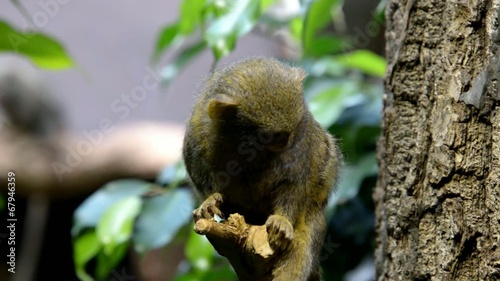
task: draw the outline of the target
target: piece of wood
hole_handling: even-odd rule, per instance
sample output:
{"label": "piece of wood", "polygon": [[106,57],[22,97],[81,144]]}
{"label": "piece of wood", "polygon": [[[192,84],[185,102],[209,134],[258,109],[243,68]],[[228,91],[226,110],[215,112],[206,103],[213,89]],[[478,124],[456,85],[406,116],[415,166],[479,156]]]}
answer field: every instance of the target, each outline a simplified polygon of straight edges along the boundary
{"label": "piece of wood", "polygon": [[200,219],[195,222],[194,230],[199,234],[206,235],[207,238],[219,254],[227,258],[237,274],[240,281],[255,280],[265,281],[273,279],[272,270],[275,264],[285,256],[285,252],[278,251],[274,251],[269,244],[267,231],[265,225],[251,225],[246,223],[244,217],[238,214],[231,214],[226,222],[217,222],[214,220]]}

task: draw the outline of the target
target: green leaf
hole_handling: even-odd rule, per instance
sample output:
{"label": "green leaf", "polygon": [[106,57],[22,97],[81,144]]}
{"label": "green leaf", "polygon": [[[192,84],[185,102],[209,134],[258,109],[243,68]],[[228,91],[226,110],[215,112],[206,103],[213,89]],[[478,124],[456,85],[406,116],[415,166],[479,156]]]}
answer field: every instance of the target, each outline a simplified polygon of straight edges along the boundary
{"label": "green leaf", "polygon": [[194,208],[194,203],[190,191],[183,188],[179,188],[167,192],[158,196],[150,198],[144,201],[144,207],[136,222],[136,231],[134,234],[134,240],[135,248],[140,254],[148,250],[160,247],[172,241],[179,229],[187,223],[191,221],[192,217],[192,211]]}
{"label": "green leaf", "polygon": [[156,180],[156,183],[160,185],[178,186],[181,182],[186,181],[187,177],[187,172],[183,161],[178,161],[178,162],[163,169],[160,173]]}
{"label": "green leaf", "polygon": [[93,279],[85,270],[85,266],[90,260],[98,254],[101,248],[101,244],[97,238],[95,231],[92,230],[76,238],[73,242],[74,255],[73,253],[76,274],[80,280],[85,281],[92,281]]}
{"label": "green leaf", "polygon": [[380,135],[380,129],[379,124],[371,126],[367,126],[349,123],[339,124],[340,121],[331,127],[330,126],[330,131],[339,139],[342,150],[345,156],[345,162],[350,163],[356,163],[368,153],[372,153],[375,149],[377,141]]}
{"label": "green leaf", "polygon": [[261,11],[264,11],[271,6],[277,1],[275,0],[260,0],[260,7]]}
{"label": "green leaf", "polygon": [[158,37],[153,57],[153,61],[157,61],[166,48],[176,45],[177,46],[189,35],[195,31],[202,21],[202,19],[207,8],[206,5],[206,0],[185,0],[181,2],[180,11],[180,19],[178,22],[165,26],[161,31]]}
{"label": "green leaf", "polygon": [[203,10],[204,9],[206,0],[183,0],[181,4],[180,11],[179,32],[184,35],[190,34],[197,28],[200,23]]}
{"label": "green leaf", "polygon": [[195,270],[204,271],[211,267],[213,259],[214,259],[215,251],[213,247],[205,236],[199,235],[192,231],[188,239],[187,244],[185,249],[186,253],[185,253],[188,260]]}
{"label": "green leaf", "polygon": [[385,19],[385,11],[387,4],[388,0],[380,0],[374,12],[374,19],[379,22],[383,22]]}
{"label": "green leaf", "polygon": [[[215,18],[217,18],[227,13],[227,12],[230,7],[231,2],[226,0],[206,0],[206,4],[201,13],[201,17],[204,24],[209,22]],[[204,30],[201,31],[204,32]]]}
{"label": "green leaf", "polygon": [[301,42],[302,40],[303,26],[303,21],[301,17],[297,17],[289,21],[289,27],[290,33],[293,39],[294,39],[298,42]]}
{"label": "green leaf", "polygon": [[74,212],[74,223],[71,231],[74,238],[83,229],[87,227],[95,227],[107,209],[115,203],[123,199],[128,197],[142,194],[153,189],[153,185],[147,182],[138,180],[118,180],[116,181],[110,182],[87,198]]}
{"label": "green leaf", "polygon": [[[174,281],[203,281],[202,278],[199,277],[197,273],[193,272],[188,272],[179,276],[175,277]],[[235,278],[234,280],[236,280]]]}
{"label": "green leaf", "polygon": [[317,77],[325,76],[326,75],[337,76],[341,77],[345,76],[345,66],[341,63],[340,63],[336,57],[326,56],[322,58],[315,61],[311,67],[310,74]]}
{"label": "green leaf", "polygon": [[337,190],[333,193],[329,202],[329,210],[335,206],[340,203],[355,197],[358,193],[361,186],[362,182],[367,176],[376,175],[378,170],[377,167],[376,155],[374,151],[365,156],[359,161],[355,164],[347,165],[342,169],[338,186]]}
{"label": "green leaf", "polygon": [[235,47],[237,39],[250,31],[255,25],[261,14],[260,5],[260,1],[256,0],[235,0],[231,5],[226,14],[214,20],[214,21],[208,28],[205,34],[205,39],[212,50],[217,61],[231,52]]}
{"label": "green leaf", "polygon": [[326,24],[332,23],[332,12],[334,8],[341,4],[341,0],[318,0],[311,3],[308,10],[304,23],[303,38],[304,50],[305,54],[314,54],[314,47],[318,45],[313,44],[319,31],[328,25]]}
{"label": "green leaf", "polygon": [[162,82],[163,86],[167,86],[176,78],[178,74],[187,64],[204,50],[207,44],[203,41],[200,41],[184,49],[176,58],[174,62],[166,66],[162,69],[160,74],[162,78]]}
{"label": "green leaf", "polygon": [[14,52],[28,57],[36,65],[41,68],[52,70],[63,70],[75,65],[69,55],[65,51],[63,46],[54,39],[41,33],[33,32],[25,32],[17,31],[5,22],[0,20],[0,51]]}
{"label": "green leaf", "polygon": [[353,100],[349,107],[345,110],[340,119],[339,122],[345,123],[349,123],[351,127],[354,126],[370,126],[379,127],[380,125],[381,114],[382,106],[382,99],[372,99],[363,94],[363,97],[358,100]]}
{"label": "green leaf", "polygon": [[237,280],[237,276],[233,269],[229,266],[228,262],[225,266],[216,268],[213,268],[209,271],[207,273],[204,279],[204,281],[226,281]]}
{"label": "green leaf", "polygon": [[[97,257],[96,271],[96,275],[97,279],[101,281],[110,280],[131,280],[126,278],[125,278],[123,273],[125,269],[121,268],[119,271],[116,267],[126,254],[129,245],[128,241],[119,245],[117,245],[113,252],[107,254],[101,251]],[[111,272],[114,277],[116,278],[108,279],[107,278]]]}
{"label": "green leaf", "polygon": [[176,23],[175,24],[169,25],[163,28],[160,33],[157,40],[155,50],[153,56],[153,61],[157,61],[165,50],[167,48],[177,42],[181,41],[182,36],[178,36],[179,30],[179,25],[180,24]]}
{"label": "green leaf", "polygon": [[337,53],[341,52],[346,40],[339,37],[333,36],[321,36],[309,43],[309,48],[307,52],[307,55],[320,58],[333,53]]}
{"label": "green leaf", "polygon": [[347,81],[343,83],[336,83],[324,90],[313,96],[309,103],[309,107],[314,117],[323,127],[327,128],[337,121],[341,114],[352,99],[359,98],[360,95],[355,95],[357,88],[354,83]]}
{"label": "green leaf", "polygon": [[131,196],[117,202],[106,210],[96,227],[97,236],[103,245],[104,254],[109,255],[120,245],[128,241],[132,234],[134,221],[141,209],[142,205],[141,199],[137,196]]}
{"label": "green leaf", "polygon": [[359,92],[363,94],[363,98],[358,100],[353,100],[345,110],[338,122],[346,125],[348,130],[357,126],[361,126],[380,127],[381,114],[383,105],[382,99],[383,93],[383,85],[382,81],[370,79],[370,82],[358,82]]}
{"label": "green leaf", "polygon": [[367,74],[383,78],[385,74],[386,66],[386,62],[384,58],[368,50],[358,50],[348,54],[344,54],[338,57],[338,61],[343,64],[347,67],[357,69]]}

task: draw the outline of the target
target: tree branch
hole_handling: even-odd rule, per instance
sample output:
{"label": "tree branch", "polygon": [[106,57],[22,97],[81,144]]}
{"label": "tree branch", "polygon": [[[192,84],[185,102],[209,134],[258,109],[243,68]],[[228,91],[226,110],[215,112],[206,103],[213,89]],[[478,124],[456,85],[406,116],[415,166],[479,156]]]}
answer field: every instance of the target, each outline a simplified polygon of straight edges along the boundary
{"label": "tree branch", "polygon": [[252,280],[267,281],[273,280],[273,272],[274,265],[280,261],[284,256],[285,252],[274,251],[269,244],[267,231],[265,225],[251,225],[246,223],[244,217],[238,214],[231,214],[227,221],[219,223],[214,220],[200,219],[195,222],[194,229],[196,233],[206,236],[219,254],[227,258],[237,274],[240,281],[248,281]]}

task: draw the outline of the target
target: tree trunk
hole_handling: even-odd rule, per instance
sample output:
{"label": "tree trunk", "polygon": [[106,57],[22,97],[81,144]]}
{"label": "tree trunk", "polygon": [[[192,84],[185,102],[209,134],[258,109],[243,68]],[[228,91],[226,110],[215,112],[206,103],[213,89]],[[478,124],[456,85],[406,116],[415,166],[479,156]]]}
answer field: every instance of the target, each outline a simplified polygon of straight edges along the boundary
{"label": "tree trunk", "polygon": [[377,243],[376,258],[377,280],[500,280],[500,115],[498,83],[500,63],[498,21],[500,0],[390,0],[386,12],[388,22],[386,34],[388,66],[385,89],[382,135],[378,147],[380,174],[374,195],[377,219]]}

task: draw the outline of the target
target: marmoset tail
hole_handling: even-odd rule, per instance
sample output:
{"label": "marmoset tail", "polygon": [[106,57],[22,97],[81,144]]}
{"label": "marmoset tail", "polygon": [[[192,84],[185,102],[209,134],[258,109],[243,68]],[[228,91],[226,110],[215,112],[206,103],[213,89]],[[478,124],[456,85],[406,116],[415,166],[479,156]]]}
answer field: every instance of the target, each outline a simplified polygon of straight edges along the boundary
{"label": "marmoset tail", "polygon": [[194,217],[210,219],[215,215],[224,216],[234,213],[242,214],[248,223],[259,225],[265,224],[268,232],[270,245],[277,251],[285,251],[284,260],[273,269],[273,280],[320,280],[319,256],[325,233],[325,208],[343,159],[333,137],[316,122],[307,107],[303,93],[303,81],[307,75],[302,69],[289,66],[274,59],[261,57],[252,57],[236,63],[214,73],[207,79],[188,122],[184,142],[183,155],[188,173],[197,192],[205,202],[194,212]]}

